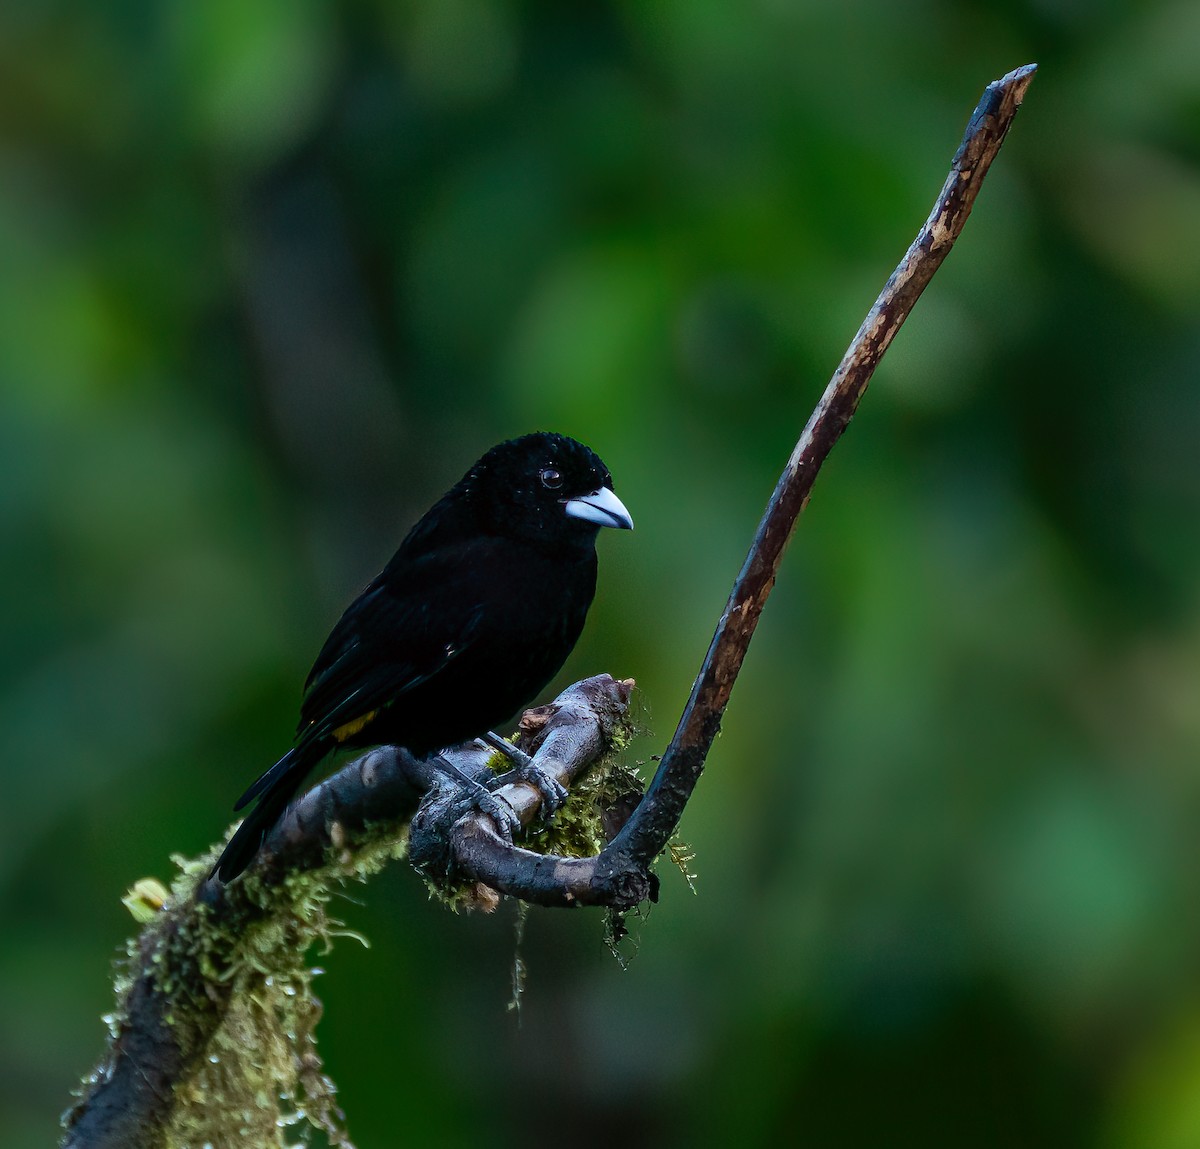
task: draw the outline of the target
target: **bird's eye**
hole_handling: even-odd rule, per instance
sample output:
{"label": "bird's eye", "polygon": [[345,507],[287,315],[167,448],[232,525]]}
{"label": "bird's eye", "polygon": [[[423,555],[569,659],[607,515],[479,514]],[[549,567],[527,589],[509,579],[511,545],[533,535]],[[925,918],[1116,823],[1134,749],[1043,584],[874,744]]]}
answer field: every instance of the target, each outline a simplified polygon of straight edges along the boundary
{"label": "bird's eye", "polygon": [[551,467],[547,467],[542,469],[539,476],[542,484],[547,488],[554,489],[561,487],[563,480],[561,473],[556,469]]}

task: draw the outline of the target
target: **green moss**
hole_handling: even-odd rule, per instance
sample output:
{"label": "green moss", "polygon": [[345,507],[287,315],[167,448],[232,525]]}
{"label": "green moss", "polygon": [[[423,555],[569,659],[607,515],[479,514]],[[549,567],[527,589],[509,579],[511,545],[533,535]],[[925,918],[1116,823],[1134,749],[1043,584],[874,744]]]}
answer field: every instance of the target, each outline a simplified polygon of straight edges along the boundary
{"label": "green moss", "polygon": [[671,860],[680,871],[689,888],[694,895],[698,892],[695,883],[697,879],[697,875],[690,867],[696,856],[694,849],[687,843],[681,839],[675,838],[668,843],[667,852]]}
{"label": "green moss", "polygon": [[[318,871],[288,875],[282,882],[269,886],[250,873],[228,889],[220,917],[193,896],[214,865],[222,844],[197,859],[173,858],[179,872],[166,899],[134,898],[138,916],[152,909],[150,922],[138,937],[130,939],[114,983],[118,1008],[104,1019],[113,1038],[120,1032],[134,975],[148,971],[170,1003],[163,1018],[178,1031],[181,1046],[194,1057],[190,1074],[176,1085],[176,1103],[164,1143],[170,1149],[194,1149],[205,1144],[243,1149],[280,1149],[318,1128],[331,1145],[350,1148],[331,1081],[324,1073],[314,1037],[322,1006],[313,991],[312,949],[327,953],[336,936],[353,936],[328,910],[330,898],[345,879],[364,880],[404,854],[406,841],[391,834],[368,837]],[[185,1049],[195,1033],[209,1033],[214,1011],[220,1020],[203,1049]],[[134,891],[162,888],[139,882]]]}
{"label": "green moss", "polygon": [[594,856],[602,850],[606,842],[603,830],[603,812],[614,807],[632,791],[640,795],[644,787],[636,771],[620,761],[615,752],[606,755],[583,777],[575,781],[562,808],[551,819],[538,821],[525,832],[522,844],[535,852],[575,858]]}

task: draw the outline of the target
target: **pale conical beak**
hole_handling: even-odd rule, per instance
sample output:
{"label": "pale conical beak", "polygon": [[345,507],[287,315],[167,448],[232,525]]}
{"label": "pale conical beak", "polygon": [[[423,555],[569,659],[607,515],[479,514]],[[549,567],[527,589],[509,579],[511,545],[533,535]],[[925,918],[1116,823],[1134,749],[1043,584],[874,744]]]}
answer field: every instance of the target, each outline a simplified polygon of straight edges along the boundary
{"label": "pale conical beak", "polygon": [[610,488],[602,487],[587,495],[566,501],[564,507],[566,514],[601,526],[625,529],[633,529],[633,521],[629,513],[621,501]]}

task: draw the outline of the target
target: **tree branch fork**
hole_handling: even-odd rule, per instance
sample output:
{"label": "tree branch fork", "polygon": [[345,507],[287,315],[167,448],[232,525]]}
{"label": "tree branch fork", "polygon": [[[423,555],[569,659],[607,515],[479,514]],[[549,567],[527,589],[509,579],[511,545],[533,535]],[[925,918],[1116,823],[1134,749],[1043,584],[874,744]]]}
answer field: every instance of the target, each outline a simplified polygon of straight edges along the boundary
{"label": "tree branch fork", "polygon": [[[612,859],[604,850],[588,858],[536,853],[501,835],[491,817],[477,809],[472,791],[463,783],[398,747],[381,747],[355,760],[296,804],[268,837],[253,873],[270,883],[328,851],[335,869],[351,865],[361,841],[385,825],[400,830],[408,822],[408,860],[435,885],[468,881],[533,904],[564,907],[605,906],[624,911],[657,894],[657,882],[650,868],[654,857]],[[567,790],[609,753],[624,730],[634,682],[601,674],[572,684],[550,704],[524,713],[517,744],[543,770]],[[530,781],[498,779],[488,764],[493,752],[473,744],[443,754],[469,778],[488,786],[494,796],[510,805],[524,828],[534,823],[541,811],[544,798]],[[212,879],[204,893],[212,905],[227,895],[224,886]],[[380,791],[395,797],[381,808]]]}

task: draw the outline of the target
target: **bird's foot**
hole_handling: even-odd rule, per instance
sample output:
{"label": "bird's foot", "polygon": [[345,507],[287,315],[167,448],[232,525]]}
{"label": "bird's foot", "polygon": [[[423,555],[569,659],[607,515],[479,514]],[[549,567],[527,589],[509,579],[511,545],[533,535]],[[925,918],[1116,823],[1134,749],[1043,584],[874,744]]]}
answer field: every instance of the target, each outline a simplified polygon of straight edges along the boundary
{"label": "bird's foot", "polygon": [[550,817],[566,803],[569,792],[553,775],[522,750],[493,732],[489,732],[482,736],[482,741],[505,756],[513,765],[513,769],[498,779],[499,784],[517,781],[525,782],[534,787],[541,794],[543,816]]}
{"label": "bird's foot", "polygon": [[495,794],[482,784],[469,776],[456,765],[445,757],[439,755],[435,760],[438,768],[464,786],[468,792],[472,807],[492,819],[500,836],[507,842],[511,842],[513,833],[521,829],[521,822],[515,810],[502,796]]}

